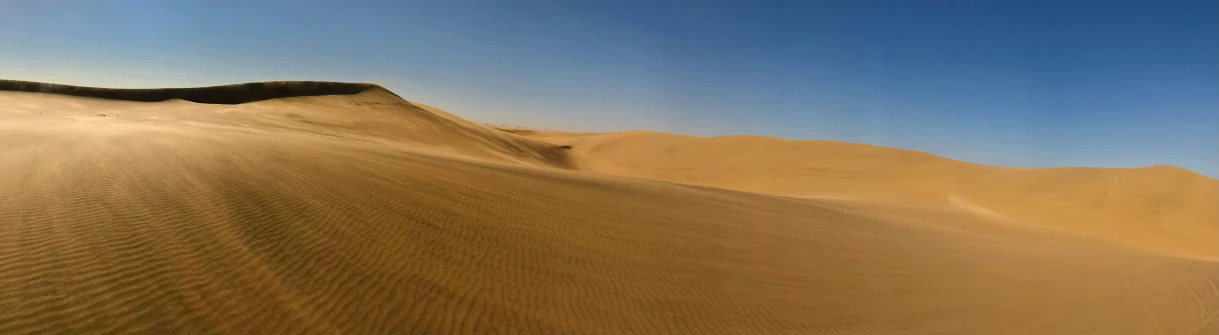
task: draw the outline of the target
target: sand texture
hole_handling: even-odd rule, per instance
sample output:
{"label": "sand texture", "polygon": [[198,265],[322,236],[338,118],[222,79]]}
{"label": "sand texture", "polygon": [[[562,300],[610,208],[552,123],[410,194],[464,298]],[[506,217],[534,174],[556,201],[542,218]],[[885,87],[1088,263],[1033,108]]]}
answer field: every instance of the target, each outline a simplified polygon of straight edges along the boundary
{"label": "sand texture", "polygon": [[0,82],[0,129],[0,334],[63,333],[400,334],[404,333],[641,334],[1219,334],[1219,181],[1178,168],[1162,166],[1137,169],[1060,168],[1024,169],[978,165],[907,150],[828,141],[797,141],[751,136],[705,138],[641,131],[595,134],[492,128],[404,99],[375,85],[282,83],[117,94],[109,90]]}
{"label": "sand texture", "polygon": [[1219,257],[1219,180],[1170,165],[1128,169],[1078,167],[1029,169],[988,166],[949,159],[917,151],[837,141],[793,140],[759,136],[726,136],[705,138],[646,131],[589,134],[504,128],[510,132],[571,147],[583,169],[602,173],[799,197],[849,197],[907,204],[952,205],[952,198],[963,199],[1013,219],[1064,228],[1128,244],[1175,253],[1211,258]]}

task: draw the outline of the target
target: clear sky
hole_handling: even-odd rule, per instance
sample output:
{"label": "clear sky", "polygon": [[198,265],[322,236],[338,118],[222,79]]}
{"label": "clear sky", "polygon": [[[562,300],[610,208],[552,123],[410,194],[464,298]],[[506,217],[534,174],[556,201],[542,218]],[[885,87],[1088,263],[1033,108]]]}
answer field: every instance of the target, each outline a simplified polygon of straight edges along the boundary
{"label": "clear sky", "polygon": [[289,79],[380,82],[401,95],[477,121],[590,131],[649,129],[699,135],[756,134],[805,139],[833,139],[909,148],[980,163],[1017,166],[1136,166],[1171,164],[1219,177],[1219,0],[1078,1],[898,0],[687,1],[467,0],[387,1],[34,1],[0,0],[0,78],[112,87],[192,86]]}

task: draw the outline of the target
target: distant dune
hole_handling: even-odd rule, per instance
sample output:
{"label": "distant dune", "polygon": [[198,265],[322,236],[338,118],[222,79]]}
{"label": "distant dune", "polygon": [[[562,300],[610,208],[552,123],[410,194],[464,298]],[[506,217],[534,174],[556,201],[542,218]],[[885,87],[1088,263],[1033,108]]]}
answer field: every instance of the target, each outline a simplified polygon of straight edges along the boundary
{"label": "distant dune", "polygon": [[971,164],[914,151],[831,141],[796,141],[754,136],[702,138],[642,131],[595,134],[492,128],[400,97],[375,85],[310,82],[260,83],[192,89],[115,90],[20,82],[0,83],[0,333],[325,333],[803,334],[830,333],[945,334],[1219,334],[1219,278],[1216,243],[1217,181],[1174,167],[1017,169]]}
{"label": "distant dune", "polygon": [[1011,168],[968,163],[917,151],[853,143],[819,140],[795,140],[758,136],[725,136],[706,138],[647,131],[604,133],[574,133],[503,128],[510,132],[572,147],[584,169],[602,173],[792,196],[852,196],[897,203],[944,204],[953,196],[1021,221],[1054,226],[1158,250],[1214,258],[1219,254],[1219,180],[1177,167],[1163,165],[1141,168]]}

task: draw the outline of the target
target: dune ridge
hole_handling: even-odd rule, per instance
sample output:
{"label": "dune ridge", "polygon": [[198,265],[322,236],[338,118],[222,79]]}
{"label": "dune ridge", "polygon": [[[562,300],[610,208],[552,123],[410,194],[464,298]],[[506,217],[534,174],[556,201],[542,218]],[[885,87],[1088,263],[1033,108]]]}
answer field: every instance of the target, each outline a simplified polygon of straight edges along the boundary
{"label": "dune ridge", "polygon": [[[644,160],[626,145],[647,133],[627,132],[600,139],[541,132],[527,137],[496,130],[378,89],[351,94],[285,97],[232,105],[195,103],[179,99],[143,102],[24,92],[0,92],[0,333],[184,333],[401,334],[405,333],[754,334],[1120,334],[1213,334],[1219,332],[1219,276],[1212,261],[1157,254],[1095,236],[1045,228],[1045,223],[1011,224],[1002,217],[919,200],[940,190],[965,190],[893,175],[882,179],[896,189],[912,189],[889,199],[858,191],[859,197],[803,197],[698,184],[729,180],[713,171],[688,171],[690,184],[672,182],[684,165]],[[735,141],[661,137],[645,153],[655,160],[670,154],[707,161],[709,167],[730,167],[756,180],[774,167],[751,169],[738,162],[680,149],[692,143],[728,145]],[[833,192],[852,190],[846,182],[793,180]],[[883,177],[889,166],[846,179],[879,191],[867,178]],[[994,191],[978,190],[962,203],[983,208],[976,195]],[[830,173],[851,166],[814,162]],[[1019,180],[1023,175],[983,174],[997,180]]]}

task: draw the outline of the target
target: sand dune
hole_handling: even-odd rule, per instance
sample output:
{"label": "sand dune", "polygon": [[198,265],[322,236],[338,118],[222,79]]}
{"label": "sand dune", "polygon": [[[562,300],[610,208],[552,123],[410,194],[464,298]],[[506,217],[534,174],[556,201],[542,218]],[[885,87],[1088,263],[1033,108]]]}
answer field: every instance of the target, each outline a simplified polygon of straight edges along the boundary
{"label": "sand dune", "polygon": [[[610,333],[808,334],[813,333],[996,334],[1178,334],[1219,332],[1219,275],[1216,262],[1152,252],[1131,241],[1105,239],[1053,220],[1071,220],[1039,212],[1037,201],[1006,205],[1001,187],[1046,176],[946,160],[922,153],[836,142],[801,142],[749,137],[703,139],[645,132],[608,134],[508,133],[483,126],[375,88],[354,92],[311,92],[236,104],[199,103],[177,98],[147,102],[27,92],[0,92],[0,333]],[[1118,216],[1134,218],[1127,206],[1158,204],[1163,212],[1202,205],[1211,184],[1199,184],[1187,173],[1153,184],[1158,168],[1117,173]],[[1184,213],[1147,215],[1163,226],[1181,222],[1214,229]],[[1022,192],[1032,199],[1040,192],[1069,196],[1068,185]],[[950,191],[965,202],[973,211],[949,203]]]}
{"label": "sand dune", "polygon": [[844,142],[815,140],[791,140],[759,136],[726,136],[707,138],[643,131],[592,134],[503,129],[507,131],[563,145],[571,145],[583,168],[602,173],[792,196],[849,196],[903,203],[927,203],[946,204],[953,195],[1018,220],[1059,227],[1151,249],[1211,258],[1219,256],[1219,181],[1178,167],[1162,166],[1128,169],[1106,168],[1010,168],[962,162],[917,151]]}

